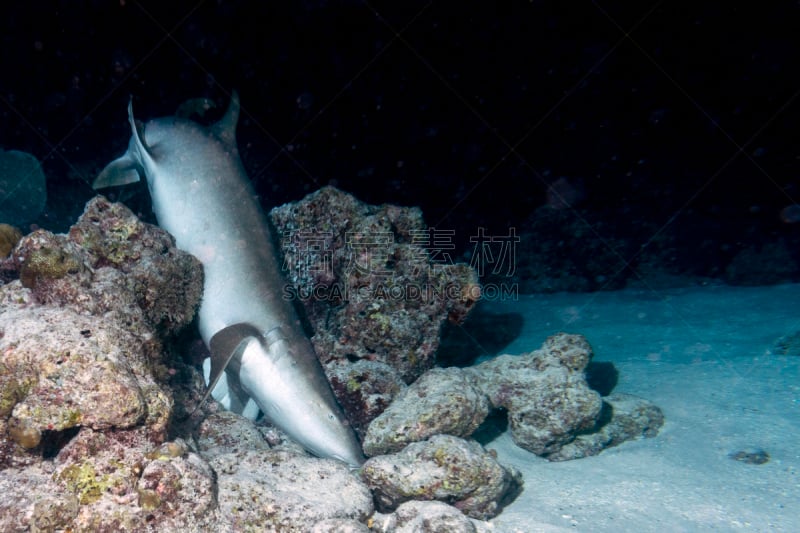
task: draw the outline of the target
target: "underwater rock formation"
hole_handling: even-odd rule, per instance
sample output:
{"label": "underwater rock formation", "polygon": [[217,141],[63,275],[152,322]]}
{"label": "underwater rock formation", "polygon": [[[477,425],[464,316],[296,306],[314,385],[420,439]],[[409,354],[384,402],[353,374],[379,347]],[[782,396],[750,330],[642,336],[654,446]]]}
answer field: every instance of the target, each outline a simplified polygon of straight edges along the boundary
{"label": "underwater rock formation", "polygon": [[171,237],[157,227],[141,223],[127,208],[98,197],[89,202],[84,213],[67,236],[38,230],[22,238],[2,266],[19,277],[0,287],[0,430],[0,490],[7,495],[43,476],[48,480],[11,506],[0,507],[0,530],[25,529],[133,530],[149,521],[162,530],[197,528],[213,505],[213,470],[179,441],[167,442],[173,403],[169,381],[172,374],[164,358],[163,339],[189,323],[203,288],[200,262],[175,248]]}
{"label": "underwater rock formation", "polygon": [[367,460],[362,469],[362,476],[374,494],[379,512],[393,511],[402,503],[413,500],[436,500],[449,503],[468,516],[478,519],[491,518],[499,513],[504,501],[515,496],[522,486],[522,476],[515,468],[501,466],[493,455],[476,442],[447,435],[436,435],[425,441],[410,444],[397,454],[376,456]]}
{"label": "underwater rock formation", "polygon": [[633,395],[621,393],[615,393],[603,399],[603,409],[596,427],[590,432],[580,434],[571,442],[563,446],[557,451],[546,456],[549,461],[560,461],[576,459],[588,456],[596,455],[605,449],[633,439],[654,437],[664,423],[664,417],[662,411],[651,402]]}
{"label": "underwater rock formation", "polygon": [[280,450],[257,451],[249,450],[242,453],[217,455],[208,461],[217,473],[218,499],[221,513],[228,518],[232,530],[239,531],[267,530],[303,533],[310,530],[317,522],[334,518],[344,518],[365,522],[373,511],[372,496],[367,487],[356,478],[343,463],[330,459],[322,459]]}
{"label": "underwater rock formation", "polygon": [[44,230],[38,230],[26,236],[19,242],[12,255],[4,261],[3,268],[16,270],[22,287],[29,290],[34,303],[56,307],[69,307],[79,313],[100,316],[111,311],[131,314],[136,323],[144,321],[144,326],[165,334],[173,334],[191,321],[202,293],[202,267],[197,259],[175,248],[173,238],[158,227],[143,223],[124,205],[110,202],[102,197],[96,197],[87,204],[85,211],[67,235],[56,235]]}
{"label": "underwater rock formation", "polygon": [[[331,531],[364,529],[374,511],[373,497],[367,485],[342,463],[312,457],[275,428],[250,422],[211,403],[184,421],[175,420],[175,412],[188,413],[203,390],[198,371],[175,358],[165,347],[172,336],[189,323],[201,295],[202,269],[194,258],[175,249],[171,237],[157,227],[142,223],[125,207],[98,197],[88,203],[85,212],[65,236],[39,230],[23,237],[1,266],[12,275],[0,291],[0,490],[9,497],[0,504],[0,530],[123,530],[184,531],[268,529],[287,531]],[[371,420],[406,386],[394,367],[367,358],[336,367],[343,388],[357,394],[358,407],[369,406]]]}
{"label": "underwater rock formation", "polygon": [[517,445],[552,461],[574,459],[599,453],[604,449],[631,439],[654,436],[663,424],[663,414],[659,408],[646,400],[631,395],[614,394],[601,401],[600,395],[588,386],[584,371],[591,358],[591,348],[582,336],[561,333],[548,338],[539,350],[518,356],[503,355],[474,367],[464,368],[432,369],[401,393],[388,408],[369,425],[363,443],[367,456],[392,453],[413,442],[422,441],[436,434],[445,434],[468,438],[486,419],[491,407],[508,418],[512,438]]}
{"label": "underwater rock formation", "polygon": [[[0,414],[8,425],[8,437],[22,448],[36,451],[48,446],[42,435],[57,440],[60,432],[80,427],[93,429],[128,428],[144,423],[154,443],[164,441],[172,406],[171,394],[158,378],[168,372],[161,360],[162,344],[155,332],[160,329],[172,331],[188,323],[200,298],[202,278],[199,262],[171,246],[171,238],[161,229],[138,222],[137,238],[118,238],[114,250],[137,250],[137,261],[124,271],[100,260],[106,250],[89,250],[80,239],[39,230],[22,238],[6,262],[15,265],[20,279],[0,287],[0,350],[3,354],[0,376]],[[103,197],[92,200],[73,230],[95,224],[97,210],[108,210],[105,221],[134,216],[122,206],[112,207]],[[142,293],[164,296],[151,306]],[[178,278],[185,289],[178,295],[170,285]],[[164,255],[170,260],[150,260],[153,255]],[[10,456],[0,456],[0,464],[8,464]]]}
{"label": "underwater rock formation", "polygon": [[[165,411],[157,425],[162,433],[171,407],[168,393],[160,389],[150,370],[146,359],[136,359],[148,356],[148,347],[139,336],[126,330],[121,324],[94,319],[67,308],[30,306],[20,307],[5,306],[0,315],[3,335],[0,346],[4,351],[0,393],[0,416],[10,416],[9,427],[27,427],[30,432],[61,431],[80,426],[95,429],[131,427],[156,413],[156,403],[164,404]],[[11,438],[29,450],[40,443],[16,437],[15,431],[11,431]]]}
{"label": "underwater rock formation", "polygon": [[[550,338],[541,349],[522,356],[503,356],[470,369],[430,368],[442,320],[463,318],[472,304],[474,272],[460,264],[431,268],[427,254],[407,237],[413,228],[424,228],[414,210],[363,206],[334,189],[312,198],[340,198],[346,208],[364,211],[359,231],[388,226],[394,234],[393,260],[386,264],[400,282],[453,283],[459,290],[427,300],[371,300],[362,294],[351,301],[305,300],[333,386],[372,455],[359,475],[337,461],[314,458],[276,429],[222,410],[212,401],[190,415],[204,388],[198,370],[177,358],[168,343],[190,321],[201,294],[202,270],[198,260],[175,249],[170,235],[140,221],[126,208],[99,197],[88,203],[85,212],[66,236],[40,230],[23,237],[0,267],[12,275],[0,289],[0,490],[7,497],[0,505],[0,530],[187,531],[266,529],[288,531],[412,531],[424,526],[456,531],[486,531],[489,526],[479,520],[494,516],[522,487],[519,472],[503,466],[477,442],[465,440],[484,421],[490,408],[507,410],[515,442],[554,461],[576,457],[658,429],[660,412],[652,405],[609,396],[614,417],[600,417],[599,396],[587,388],[583,373],[592,351],[582,336],[561,334]],[[331,243],[331,258],[345,265],[348,237],[343,232],[338,247]],[[355,272],[332,269],[342,282],[354,283]],[[366,275],[367,288],[379,278]],[[312,271],[305,282],[321,279]]]}
{"label": "underwater rock formation", "polygon": [[21,232],[16,228],[8,224],[0,223],[0,259],[7,257],[22,237]]}
{"label": "underwater rock formation", "polygon": [[400,505],[394,513],[384,515],[377,512],[372,521],[372,530],[383,533],[417,533],[422,531],[456,533],[481,533],[495,530],[488,523],[467,517],[461,511],[450,505],[437,501],[409,501]]}
{"label": "underwater rock formation", "polygon": [[367,456],[372,456],[397,452],[410,443],[424,440],[433,435],[444,434],[467,438],[480,426],[489,411],[488,401],[484,393],[475,387],[473,377],[459,368],[434,368],[426,373],[401,393],[385,411],[370,424],[363,442],[364,451]]}
{"label": "underwater rock formation", "polygon": [[[377,361],[388,365],[404,383],[410,383],[433,366],[442,323],[447,319],[460,323],[480,296],[480,287],[475,270],[463,263],[434,263],[424,244],[431,238],[419,209],[389,205],[373,206],[360,202],[351,195],[331,187],[324,187],[299,201],[274,208],[269,215],[282,239],[283,269],[293,287],[286,296],[302,302],[314,333],[312,342],[329,375],[337,375],[336,365],[361,360]],[[355,427],[366,427],[376,409],[362,409],[361,403],[370,405],[370,398],[357,402],[358,391],[343,389],[347,382],[333,384],[334,391]],[[395,387],[385,376],[364,372],[359,379],[360,383],[370,382],[374,376],[393,390],[382,391],[379,383],[359,388],[367,395],[393,396]]]}
{"label": "underwater rock formation", "polygon": [[298,445],[280,436],[270,444],[251,420],[231,412],[221,411],[207,417],[196,431],[197,450],[216,472],[219,508],[222,516],[228,520],[230,530],[243,531],[262,529],[277,531],[309,531],[319,522],[337,519],[364,522],[373,511],[372,497],[368,489],[342,462],[311,457]]}
{"label": "underwater rock formation", "polygon": [[248,450],[253,451],[266,450],[270,449],[270,445],[250,420],[230,411],[221,410],[205,417],[194,433],[197,448],[204,457],[209,458],[222,454],[232,454],[241,453]]}
{"label": "underwater rock formation", "polygon": [[273,209],[269,215],[282,237],[283,269],[292,285],[285,295],[302,303],[314,334],[312,341],[325,369],[335,394],[359,436],[364,438],[367,427],[392,401],[398,393],[432,367],[440,339],[440,328],[445,321],[461,323],[480,296],[477,273],[466,264],[433,262],[425,245],[431,237],[418,209],[388,205],[370,206],[333,187],[325,187],[299,201]]}
{"label": "underwater rock formation", "polygon": [[172,236],[160,228],[142,222],[123,204],[110,202],[101,196],[89,201],[83,214],[69,232],[69,239],[89,252],[89,266],[94,269],[110,266],[123,276],[124,287],[133,295],[136,305],[143,311],[145,319],[152,324],[159,333],[170,335],[178,331],[192,319],[202,294],[202,266],[196,258],[176,248]]}
{"label": "underwater rock formation", "polygon": [[359,360],[351,364],[330,365],[327,370],[329,380],[337,394],[339,402],[347,413],[350,422],[363,442],[368,425],[390,405],[395,397],[407,387],[394,369],[384,363],[366,360]]}
{"label": "underwater rock formation", "polygon": [[538,455],[545,455],[556,452],[565,444],[573,440],[578,432],[590,429],[595,425],[602,405],[600,395],[589,388],[586,382],[584,371],[592,356],[591,347],[583,336],[560,333],[548,338],[540,349],[520,356],[502,355],[466,370],[475,376],[477,385],[488,397],[492,407],[507,409],[511,437],[517,445]]}
{"label": "underwater rock formation", "polygon": [[79,501],[75,495],[62,491],[60,486],[52,480],[51,473],[41,468],[29,467],[21,473],[0,469],[0,488],[4,497],[0,500],[0,531],[64,531],[73,525],[79,509]]}

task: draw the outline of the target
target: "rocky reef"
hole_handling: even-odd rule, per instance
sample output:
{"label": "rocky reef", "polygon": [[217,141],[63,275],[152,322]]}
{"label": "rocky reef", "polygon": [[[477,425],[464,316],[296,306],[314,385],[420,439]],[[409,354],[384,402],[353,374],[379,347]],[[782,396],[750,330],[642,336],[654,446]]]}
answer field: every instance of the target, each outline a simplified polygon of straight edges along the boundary
{"label": "rocky reef", "polygon": [[522,476],[517,470],[500,465],[494,456],[475,441],[469,441],[448,435],[435,435],[426,440],[408,445],[399,453],[374,457],[368,460],[363,467],[362,476],[373,491],[379,511],[394,511],[400,504],[413,500],[448,502],[472,518],[484,519],[496,516],[507,499],[512,499],[522,486]]}
{"label": "rocky reef", "polygon": [[6,258],[22,237],[21,232],[16,228],[8,224],[0,223],[0,258]]}
{"label": "rocky reef", "polygon": [[[194,412],[205,387],[194,361],[178,352],[176,340],[190,323],[201,298],[202,267],[196,259],[176,249],[167,232],[141,221],[126,207],[97,196],[66,235],[37,230],[21,238],[0,264],[5,283],[0,286],[0,454],[0,531],[77,531],[489,531],[488,522],[524,487],[520,472],[501,464],[480,442],[482,433],[498,413],[506,417],[516,444],[553,461],[590,455],[630,438],[655,435],[663,419],[657,407],[629,395],[602,397],[588,387],[584,374],[592,352],[583,336],[558,334],[530,354],[500,357],[471,368],[436,368],[433,361],[442,322],[463,320],[480,293],[473,271],[461,264],[434,264],[414,236],[426,230],[418,209],[367,206],[330,187],[272,214],[282,232],[301,232],[308,240],[315,223],[325,238],[313,246],[302,246],[296,237],[284,239],[287,267],[292,273],[292,292],[304,306],[315,333],[313,340],[342,405],[361,434],[369,461],[357,472],[336,461],[312,457],[266,421],[253,423],[210,402]],[[431,289],[419,298],[391,297],[396,286]],[[365,238],[380,233],[386,241],[363,257]],[[321,282],[345,292],[313,293]],[[354,267],[353,261],[370,266],[365,272]]]}
{"label": "rocky reef", "polygon": [[422,441],[434,435],[445,434],[460,437],[469,437],[483,422],[489,411],[489,403],[485,394],[477,388],[474,380],[471,375],[457,368],[435,368],[426,373],[401,393],[389,407],[371,423],[363,441],[363,449],[368,456],[398,452],[410,443]]}
{"label": "rocky reef", "polygon": [[[190,323],[202,293],[202,267],[196,259],[176,249],[172,237],[159,228],[141,222],[128,208],[99,196],[88,203],[83,214],[66,235],[39,230],[12,241],[10,254],[1,260],[5,283],[0,288],[0,484],[6,497],[0,505],[0,530],[154,531],[247,530],[318,531],[365,530],[375,512],[372,492],[364,479],[336,461],[311,457],[272,426],[255,424],[210,404],[186,421],[204,388],[199,373],[176,354],[172,341]],[[406,385],[400,376],[414,376],[409,367],[393,366],[365,357],[354,362],[345,358],[340,377],[346,385],[366,374],[377,379],[358,382],[359,401],[371,406],[376,417]],[[466,313],[467,302],[445,303],[444,299],[431,304],[442,320],[452,313]],[[432,366],[433,348],[416,346],[427,359],[414,368]],[[379,515],[382,523],[394,515]]]}
{"label": "rocky reef", "polygon": [[[373,206],[360,202],[351,195],[332,187],[324,187],[299,201],[272,209],[271,219],[281,237],[284,266],[291,285],[289,296],[302,304],[314,334],[312,341],[332,383],[336,396],[345,408],[352,423],[361,432],[405,384],[409,384],[434,366],[442,325],[444,321],[461,322],[481,296],[476,272],[465,263],[433,262],[425,245],[431,239],[420,210],[391,205]],[[377,362],[383,365],[349,365],[357,361]]]}
{"label": "rocky reef", "polygon": [[410,444],[441,434],[469,438],[479,428],[492,422],[487,415],[493,412],[505,416],[513,440],[518,446],[555,462],[597,454],[604,449],[634,438],[655,436],[663,423],[663,415],[658,407],[645,400],[631,395],[617,394],[604,398],[588,386],[585,370],[592,358],[591,347],[582,335],[560,333],[550,337],[539,349],[523,355],[502,355],[470,368],[432,369],[399,395],[391,405],[369,425],[364,440],[364,452],[370,456],[392,453]]}

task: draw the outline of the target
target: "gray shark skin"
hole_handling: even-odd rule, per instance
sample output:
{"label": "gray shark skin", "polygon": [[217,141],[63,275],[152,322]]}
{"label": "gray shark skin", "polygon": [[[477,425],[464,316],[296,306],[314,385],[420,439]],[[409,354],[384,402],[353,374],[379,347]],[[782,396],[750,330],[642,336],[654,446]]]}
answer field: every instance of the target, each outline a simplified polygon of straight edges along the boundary
{"label": "gray shark skin", "polygon": [[138,181],[141,174],[145,175],[159,225],[174,236],[178,247],[200,259],[204,268],[204,294],[197,316],[200,333],[211,353],[210,371],[206,360],[206,376],[211,394],[228,408],[255,419],[259,408],[273,423],[316,456],[335,458],[355,468],[364,462],[362,451],[332,392],[321,365],[291,303],[283,298],[285,281],[280,269],[271,231],[238,155],[235,133],[239,112],[239,97],[234,93],[223,119],[208,128],[179,117],[157,118],[137,129],[130,104],[127,111],[133,134],[126,154],[110,163],[92,183],[95,189]]}

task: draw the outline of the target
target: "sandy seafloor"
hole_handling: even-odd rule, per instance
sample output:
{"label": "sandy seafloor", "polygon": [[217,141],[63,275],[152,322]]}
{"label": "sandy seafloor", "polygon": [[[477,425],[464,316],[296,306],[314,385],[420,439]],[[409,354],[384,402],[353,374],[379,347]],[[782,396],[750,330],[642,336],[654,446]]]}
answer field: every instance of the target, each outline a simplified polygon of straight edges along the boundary
{"label": "sandy seafloor", "polygon": [[[777,338],[800,330],[800,284],[753,288],[701,287],[661,291],[631,290],[609,293],[519,296],[518,300],[484,303],[486,312],[523,314],[523,333],[502,351],[514,354],[537,349],[548,335],[558,331],[584,334],[594,349],[594,361],[612,361],[620,373],[615,391],[643,396],[661,406],[667,421],[657,437],[628,442],[593,457],[552,464],[515,446],[506,432],[486,446],[497,450],[500,461],[523,470],[526,485],[521,495],[492,521],[498,531],[638,531],[800,531],[800,356],[776,355],[770,351]],[[754,465],[730,459],[729,453],[752,448],[764,449],[772,458],[766,464]]]}

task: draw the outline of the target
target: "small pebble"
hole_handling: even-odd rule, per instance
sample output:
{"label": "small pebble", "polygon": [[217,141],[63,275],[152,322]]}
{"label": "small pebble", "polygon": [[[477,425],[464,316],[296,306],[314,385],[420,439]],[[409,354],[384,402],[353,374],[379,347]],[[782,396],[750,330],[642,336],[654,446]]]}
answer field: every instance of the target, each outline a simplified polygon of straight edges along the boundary
{"label": "small pebble", "polygon": [[770,456],[766,451],[759,449],[754,450],[743,450],[730,453],[729,458],[749,464],[761,465],[766,463],[770,460]]}

